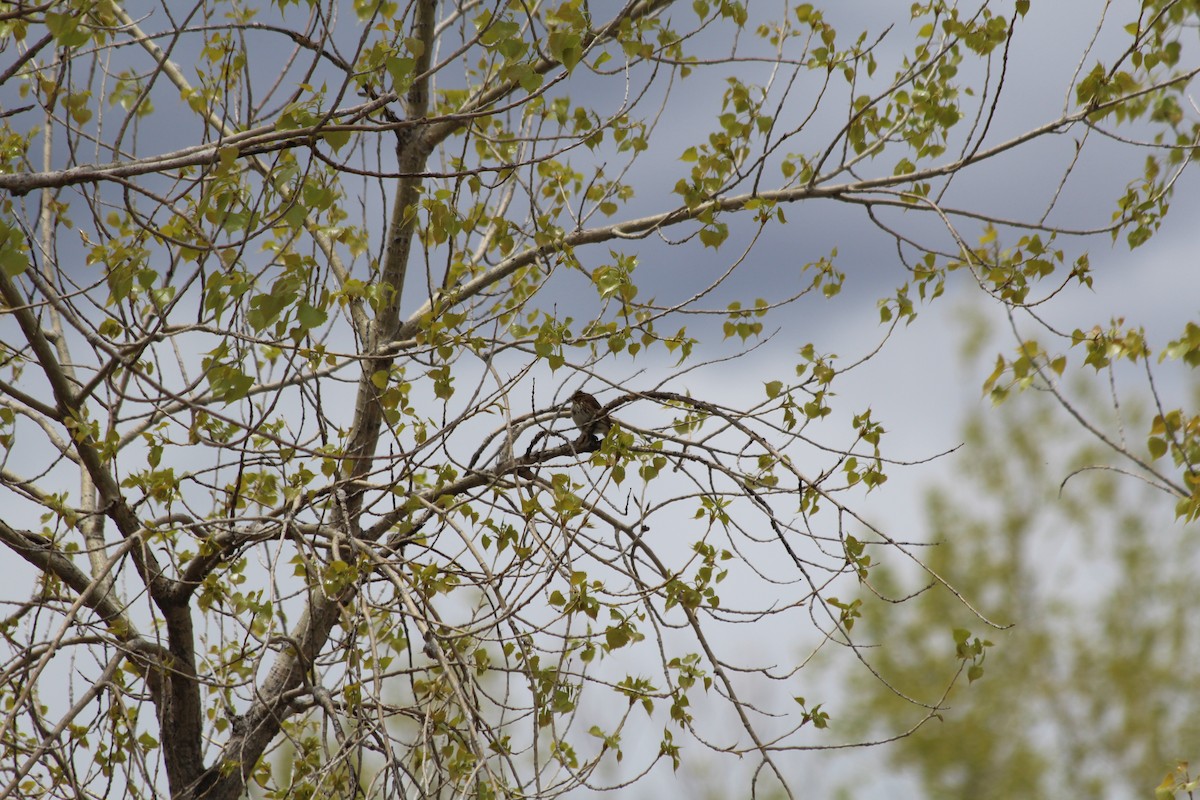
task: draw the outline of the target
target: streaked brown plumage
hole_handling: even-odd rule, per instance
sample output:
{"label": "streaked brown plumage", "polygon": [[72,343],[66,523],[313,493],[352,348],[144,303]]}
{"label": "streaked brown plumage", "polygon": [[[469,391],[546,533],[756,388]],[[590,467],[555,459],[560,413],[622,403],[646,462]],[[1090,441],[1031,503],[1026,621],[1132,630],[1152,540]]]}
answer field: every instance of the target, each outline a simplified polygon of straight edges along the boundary
{"label": "streaked brown plumage", "polygon": [[613,424],[609,417],[595,397],[586,392],[579,390],[574,393],[570,399],[572,420],[583,434],[602,438],[607,435]]}

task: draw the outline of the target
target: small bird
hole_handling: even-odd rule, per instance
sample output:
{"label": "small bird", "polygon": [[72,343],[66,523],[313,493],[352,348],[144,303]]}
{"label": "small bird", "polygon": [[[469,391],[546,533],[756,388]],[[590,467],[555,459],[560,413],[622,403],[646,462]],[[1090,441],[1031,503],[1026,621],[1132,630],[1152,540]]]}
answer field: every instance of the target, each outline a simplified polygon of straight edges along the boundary
{"label": "small bird", "polygon": [[594,436],[601,438],[607,435],[612,426],[612,421],[594,396],[579,389],[570,397],[571,405],[571,418],[574,423],[584,435],[589,437]]}

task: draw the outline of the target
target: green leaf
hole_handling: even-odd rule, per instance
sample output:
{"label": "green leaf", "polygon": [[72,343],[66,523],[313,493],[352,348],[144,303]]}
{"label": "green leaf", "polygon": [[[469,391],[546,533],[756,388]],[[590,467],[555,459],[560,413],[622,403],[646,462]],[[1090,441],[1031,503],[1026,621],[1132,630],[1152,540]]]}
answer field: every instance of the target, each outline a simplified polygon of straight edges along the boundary
{"label": "green leaf", "polygon": [[570,31],[553,30],[548,37],[548,45],[551,55],[563,65],[567,71],[571,72],[581,59],[583,54],[579,35]]}
{"label": "green leaf", "polygon": [[23,238],[17,230],[9,226],[5,220],[0,219],[0,267],[8,277],[15,277],[23,273],[28,266],[29,262]]}
{"label": "green leaf", "polygon": [[254,382],[252,377],[246,375],[238,366],[226,364],[218,364],[209,368],[207,378],[212,392],[215,399],[227,403],[235,402],[245,397]]}
{"label": "green leaf", "polygon": [[348,143],[351,137],[351,132],[347,130],[334,130],[332,131],[322,131],[322,138],[333,147],[336,152]]}
{"label": "green leaf", "polygon": [[1148,440],[1148,449],[1153,459],[1158,459],[1165,455],[1168,450],[1168,446],[1166,442],[1163,438],[1151,436]]}
{"label": "green leaf", "polygon": [[324,325],[328,317],[328,313],[305,302],[301,303],[297,311],[297,320],[305,331]]}
{"label": "green leaf", "polygon": [[712,223],[699,230],[699,236],[700,240],[705,247],[709,247],[716,249],[724,242],[728,235],[728,226],[724,223]]}

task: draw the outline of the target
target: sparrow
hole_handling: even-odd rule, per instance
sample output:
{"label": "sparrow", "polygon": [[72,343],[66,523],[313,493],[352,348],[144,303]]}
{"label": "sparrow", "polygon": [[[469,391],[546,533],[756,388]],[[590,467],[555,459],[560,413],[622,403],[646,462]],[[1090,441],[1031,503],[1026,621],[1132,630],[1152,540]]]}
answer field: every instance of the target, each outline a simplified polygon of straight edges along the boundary
{"label": "sparrow", "polygon": [[611,419],[593,395],[580,390],[574,393],[570,399],[571,407],[571,418],[574,423],[585,436],[595,436],[602,438],[607,435],[612,425]]}

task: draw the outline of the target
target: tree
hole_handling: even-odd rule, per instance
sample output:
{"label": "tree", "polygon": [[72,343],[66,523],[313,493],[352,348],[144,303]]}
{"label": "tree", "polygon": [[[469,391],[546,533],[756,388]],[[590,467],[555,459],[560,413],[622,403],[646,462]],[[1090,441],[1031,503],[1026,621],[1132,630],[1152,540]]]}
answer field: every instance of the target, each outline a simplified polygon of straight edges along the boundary
{"label": "tree", "polygon": [[[1148,796],[1155,785],[1166,799],[1188,782],[1187,761],[1195,758],[1200,730],[1190,705],[1198,680],[1193,587],[1196,564],[1196,525],[1171,524],[1172,509],[1159,501],[1161,489],[1147,482],[1121,479],[1122,461],[1054,406],[1023,394],[994,414],[976,410],[966,425],[961,479],[935,488],[928,495],[929,538],[936,543],[926,562],[953,585],[966,587],[991,617],[1012,623],[1009,629],[991,634],[986,676],[967,693],[956,689],[946,700],[943,721],[896,745],[886,754],[895,771],[916,777],[922,798],[1049,798],[1075,794],[1094,798]],[[863,612],[869,635],[904,638],[908,647],[884,649],[873,663],[889,686],[906,695],[927,697],[943,688],[934,679],[952,626],[974,623],[956,597],[937,586],[908,605],[903,621]],[[840,716],[865,735],[893,730],[911,716],[911,707],[878,681],[856,679]],[[1111,404],[1077,373],[1071,383],[1089,417],[1116,426]],[[1149,425],[1144,402],[1120,402],[1124,425],[1134,430]],[[884,567],[872,574],[878,585],[896,593],[909,579]]]}
{"label": "tree", "polygon": [[[1031,4],[914,4],[904,20],[877,19],[847,38],[832,10],[782,4],[773,20],[736,2],[452,2],[163,6],[143,19],[114,1],[82,1],[4,11],[5,83],[21,104],[4,109],[0,292],[5,307],[1,541],[23,562],[5,620],[2,795],[240,797],[252,783],[268,796],[548,795],[626,781],[700,750],[754,755],[758,780],[794,781],[782,759],[829,720],[822,705],[795,692],[804,657],[785,667],[750,662],[728,631],[806,630],[869,665],[852,629],[863,608],[849,598],[883,557],[915,561],[914,553],[856,515],[855,502],[888,478],[883,426],[869,410],[836,403],[843,362],[794,324],[844,285],[836,250],[796,254],[789,209],[833,203],[868,219],[905,267],[894,290],[880,292],[881,340],[960,277],[1014,310],[1093,281],[1085,248],[1092,234],[1142,243],[1156,228],[1198,133],[1182,98],[1196,72],[1180,42],[1192,7],[1162,0],[1099,18],[1063,112],[1001,137],[1009,64]],[[1067,188],[1090,152],[1136,179],[1091,228],[1056,221],[1060,190],[1037,219],[1008,220],[971,196],[978,170],[1015,163],[1039,143],[1061,144],[1053,185]],[[739,381],[700,396],[688,384],[752,350],[778,324],[795,347],[794,366],[769,368],[750,394]],[[1183,515],[1195,515],[1194,430],[1184,413],[1164,418],[1158,456],[1175,456]],[[617,423],[602,439],[571,428],[563,402],[587,383]],[[1026,344],[1019,359],[1000,364],[992,386],[1061,368],[1061,357]],[[797,698],[788,708],[757,709],[746,698],[780,684]],[[755,256],[757,242],[789,243],[786,274]],[[731,729],[693,714],[702,697],[726,709]],[[626,761],[622,743],[650,731],[655,744]],[[757,298],[733,282],[747,271],[772,289]],[[1104,351],[1114,337],[1089,333],[1077,343]],[[1195,363],[1195,335],[1173,353]]]}

